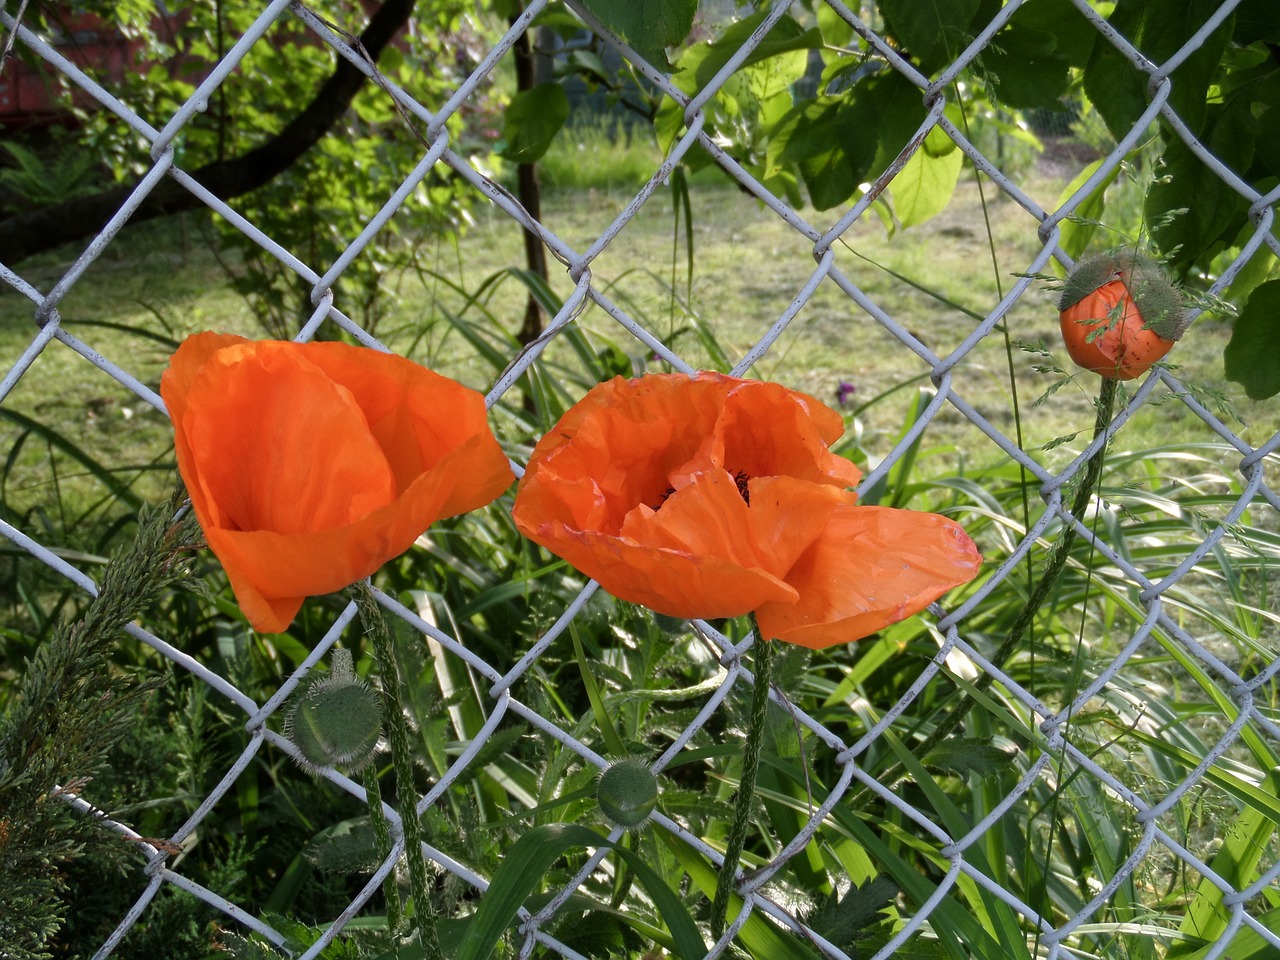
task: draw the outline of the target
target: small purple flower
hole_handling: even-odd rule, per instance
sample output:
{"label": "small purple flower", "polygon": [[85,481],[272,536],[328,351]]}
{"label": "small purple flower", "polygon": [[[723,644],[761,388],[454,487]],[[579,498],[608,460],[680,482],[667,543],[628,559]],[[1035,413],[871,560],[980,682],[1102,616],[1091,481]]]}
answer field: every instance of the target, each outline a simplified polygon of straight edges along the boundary
{"label": "small purple flower", "polygon": [[847,381],[841,380],[835,391],[836,398],[840,406],[846,406],[849,400],[850,396],[856,393],[857,389],[855,385]]}

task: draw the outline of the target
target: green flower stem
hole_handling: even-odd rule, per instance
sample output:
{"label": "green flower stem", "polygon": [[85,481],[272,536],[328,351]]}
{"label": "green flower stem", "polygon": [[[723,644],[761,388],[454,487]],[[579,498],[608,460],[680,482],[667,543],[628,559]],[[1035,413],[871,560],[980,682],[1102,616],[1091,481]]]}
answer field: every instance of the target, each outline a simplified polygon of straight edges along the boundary
{"label": "green flower stem", "polygon": [[396,780],[397,799],[399,804],[417,929],[426,960],[444,960],[436,927],[436,918],[429,892],[426,865],[421,850],[421,828],[416,809],[417,795],[409,736],[403,710],[402,684],[385,617],[367,581],[359,581],[351,586],[365,631],[372,642],[381,672],[385,714]]}
{"label": "green flower stem", "polygon": [[750,621],[756,640],[752,648],[754,653],[754,684],[750,718],[736,803],[734,818],[728,835],[723,865],[719,875],[711,915],[711,933],[717,941],[725,929],[729,902],[734,886],[735,874],[744,846],[754,807],[754,793],[767,714],[769,689],[771,684],[773,641],[764,640],[754,614],[750,614]]}
{"label": "green flower stem", "polygon": [[[370,762],[363,768],[362,781],[365,790],[379,858],[385,858],[392,848],[389,822],[382,808],[382,803],[377,762]],[[389,932],[394,936],[399,928],[402,918],[402,907],[395,872],[393,868],[384,881],[383,889]]]}
{"label": "green flower stem", "polygon": [[[1000,669],[1019,645],[1043,605],[1065,566],[1076,537],[1075,524],[1066,524],[1061,537],[1051,550],[1043,572],[1001,645],[988,662]],[[1086,462],[1081,483],[1070,506],[1071,515],[1078,518],[1087,507],[1101,476],[1106,448],[1104,443]],[[960,705],[946,714],[927,738],[912,752],[922,759],[957,728],[977,701],[972,697],[966,696]],[[1111,423],[1117,386],[1116,379],[1103,378],[1096,405],[1094,440],[1103,435]],[[985,672],[974,682],[975,691],[980,693],[992,686],[995,676]],[[880,781],[893,784],[902,774],[905,768],[899,762]]]}

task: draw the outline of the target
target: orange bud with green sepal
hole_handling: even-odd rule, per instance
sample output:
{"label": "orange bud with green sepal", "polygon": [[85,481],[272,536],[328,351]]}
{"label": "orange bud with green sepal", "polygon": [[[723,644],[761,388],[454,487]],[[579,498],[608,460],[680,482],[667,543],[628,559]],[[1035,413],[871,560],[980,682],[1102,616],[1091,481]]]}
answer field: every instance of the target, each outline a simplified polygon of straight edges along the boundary
{"label": "orange bud with green sepal", "polygon": [[1106,378],[1128,380],[1140,376],[1165,355],[1185,332],[1189,319],[1181,293],[1152,258],[1129,251],[1122,251],[1097,256],[1081,261],[1066,280],[1059,302],[1061,331],[1067,351],[1075,363]]}

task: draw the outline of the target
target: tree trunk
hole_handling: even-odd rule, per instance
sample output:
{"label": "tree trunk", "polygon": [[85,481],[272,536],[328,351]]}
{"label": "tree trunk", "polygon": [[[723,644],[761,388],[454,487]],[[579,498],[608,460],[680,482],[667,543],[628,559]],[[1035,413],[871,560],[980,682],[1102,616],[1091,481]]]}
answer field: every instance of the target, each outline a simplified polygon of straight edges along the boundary
{"label": "tree trunk", "polygon": [[[518,39],[513,47],[518,93],[533,89],[537,82],[535,55],[530,37],[530,31],[526,30]],[[536,164],[518,164],[518,199],[534,220],[541,222],[540,188]],[[536,298],[530,293],[527,300],[523,322],[518,335],[519,341],[524,347],[536,340],[545,328],[543,312]],[[533,231],[524,230],[524,240],[527,269],[545,282],[549,280],[545,246]]]}

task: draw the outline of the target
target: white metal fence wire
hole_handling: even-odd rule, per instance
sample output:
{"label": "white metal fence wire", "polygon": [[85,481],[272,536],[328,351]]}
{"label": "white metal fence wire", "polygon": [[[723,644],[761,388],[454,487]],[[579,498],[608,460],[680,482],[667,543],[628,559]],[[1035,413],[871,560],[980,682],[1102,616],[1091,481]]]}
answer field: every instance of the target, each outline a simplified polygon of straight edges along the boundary
{"label": "white metal fence wire", "polygon": [[[593,275],[593,264],[624,231],[689,150],[698,145],[807,244],[816,263],[788,306],[733,369],[743,375],[777,342],[819,288],[841,290],[864,323],[878,325],[929,369],[937,392],[915,427],[863,480],[867,490],[887,474],[937,415],[951,407],[1041,484],[1043,508],[1031,529],[988,580],[956,609],[931,608],[942,646],[908,693],[856,742],[847,742],[792,705],[789,709],[822,748],[833,752],[842,774],[770,861],[738,883],[745,907],[710,955],[719,955],[749,915],[760,911],[834,958],[847,955],[803,924],[771,891],[770,882],[813,837],[833,809],[862,787],[933,840],[931,853],[947,869],[928,897],[909,905],[908,919],[875,956],[889,957],[922,927],[939,923],[937,909],[962,888],[994,898],[1022,917],[1046,958],[1072,955],[1070,943],[1147,860],[1176,860],[1221,890],[1229,919],[1204,959],[1222,956],[1236,934],[1247,928],[1280,957],[1280,938],[1249,909],[1280,879],[1280,862],[1271,863],[1246,889],[1237,889],[1185,844],[1167,813],[1194,793],[1211,787],[1210,769],[1246,732],[1280,742],[1280,726],[1263,706],[1280,670],[1279,657],[1244,677],[1191,633],[1164,595],[1221,543],[1248,510],[1280,508],[1263,468],[1280,445],[1280,433],[1256,447],[1246,443],[1164,368],[1142,381],[1107,433],[1113,437],[1140,406],[1173,397],[1239,455],[1236,500],[1176,567],[1159,577],[1066,510],[1062,493],[1103,439],[1097,440],[1063,469],[1054,471],[992,423],[958,387],[953,373],[1036,282],[1021,276],[952,351],[935,354],[838,263],[836,242],[858,220],[934,129],[942,130],[985,177],[1026,213],[1025,229],[1038,237],[1039,249],[1022,273],[1046,272],[1052,258],[1070,266],[1059,245],[1062,225],[1123,160],[1158,115],[1177,133],[1212,176],[1248,201],[1252,232],[1238,258],[1216,279],[1210,293],[1220,293],[1263,244],[1280,257],[1274,222],[1280,187],[1263,195],[1216,158],[1168,105],[1176,68],[1238,4],[1225,1],[1168,61],[1150,63],[1085,0],[1073,0],[1077,11],[1147,79],[1149,107],[1088,180],[1056,209],[1042,209],[945,115],[952,83],[1021,5],[1012,0],[950,66],[933,79],[922,75],[849,7],[834,0],[828,6],[885,60],[919,89],[928,119],[860,199],[833,218],[817,220],[771,194],[705,133],[706,106],[791,6],[778,0],[755,32],[704,88],[690,98],[573,0],[566,3],[585,24],[684,110],[685,129],[665,161],[619,215],[584,248],[568,243],[454,151],[445,122],[466,104],[548,2],[534,0],[447,101],[425,105],[382,77],[376,82],[425,131],[422,159],[334,264],[306,263],[212,194],[177,164],[175,147],[187,125],[280,18],[296,18],[362,72],[373,75],[367,60],[315,10],[295,0],[273,0],[176,114],[149,119],[119,99],[5,11],[3,29],[148,141],[151,169],[114,216],[56,282],[44,289],[0,263],[0,278],[32,304],[32,339],[0,380],[0,403],[46,351],[70,350],[142,400],[163,411],[161,398],[123,366],[65,329],[59,305],[104,254],[140,203],[166,177],[174,179],[235,228],[312,285],[313,315],[296,336],[308,340],[325,324],[334,324],[372,348],[381,346],[345,312],[332,286],[377,234],[401,215],[406,199],[435,165],[445,165],[518,225],[535,233],[562,264],[574,287],[543,336],[513,358],[486,397],[494,405],[574,319],[594,303],[652,352],[679,371],[690,364],[612,298]],[[1143,614],[1138,623],[1114,625],[1130,637],[1069,704],[1050,709],[966,640],[966,623],[1061,520],[1136,586]],[[1039,723],[1040,741],[1024,746],[1034,760],[1017,784],[979,822],[947,827],[862,771],[858,760],[956,655],[988,674]],[[1221,732],[1214,747],[1158,797],[1127,782],[1074,737],[1069,723],[1122,671],[1157,628],[1221,686]],[[1065,922],[1054,923],[989,877],[977,856],[991,827],[1040,780],[1055,776],[1063,759],[1080,776],[1094,779],[1136,839],[1123,862],[1113,864],[1086,904]],[[120,823],[113,827],[136,841],[147,862],[145,888],[96,955],[110,956],[166,883],[189,892],[225,915],[226,923],[281,945],[286,938],[253,910],[185,875],[172,856],[208,819],[266,744],[290,754],[295,748],[271,726],[288,697],[354,618],[349,606],[293,675],[264,703],[158,636],[131,625],[132,635],[202,681],[243,716],[249,744],[185,823],[162,842],[141,839]],[[598,768],[607,760],[515,694],[516,684],[563,634],[596,588],[590,584],[511,669],[502,673],[456,639],[383,593],[380,602],[488,683],[488,721],[417,806],[422,813],[465,772],[493,732],[507,723],[558,741]],[[680,737],[652,764],[655,772],[667,767],[738,685],[752,682],[738,647],[705,623],[700,633],[721,651],[722,679]],[[522,912],[518,938],[523,956],[542,948],[568,958],[580,955],[550,934],[550,919],[606,857],[603,847],[556,896],[535,912]],[[0,522],[0,534],[89,595],[95,582],[32,531]],[[316,956],[372,898],[403,848],[397,847],[305,956]],[[678,821],[658,813],[654,825],[716,864],[722,856]],[[489,880],[429,845],[424,852],[439,868],[481,892]],[[321,776],[362,801],[362,786],[330,769]],[[94,810],[88,790],[73,803],[87,814]]]}

